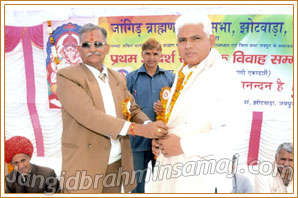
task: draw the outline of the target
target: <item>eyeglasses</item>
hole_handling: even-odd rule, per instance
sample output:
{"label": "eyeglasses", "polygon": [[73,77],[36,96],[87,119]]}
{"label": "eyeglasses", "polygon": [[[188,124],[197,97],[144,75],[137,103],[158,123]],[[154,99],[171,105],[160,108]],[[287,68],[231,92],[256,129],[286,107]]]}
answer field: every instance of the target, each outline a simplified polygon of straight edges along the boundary
{"label": "eyeglasses", "polygon": [[[102,48],[105,44],[106,46],[106,43],[97,41],[96,40],[93,44],[95,48]],[[87,49],[91,47],[91,43],[89,42],[85,42],[81,44],[82,48],[86,48]]]}

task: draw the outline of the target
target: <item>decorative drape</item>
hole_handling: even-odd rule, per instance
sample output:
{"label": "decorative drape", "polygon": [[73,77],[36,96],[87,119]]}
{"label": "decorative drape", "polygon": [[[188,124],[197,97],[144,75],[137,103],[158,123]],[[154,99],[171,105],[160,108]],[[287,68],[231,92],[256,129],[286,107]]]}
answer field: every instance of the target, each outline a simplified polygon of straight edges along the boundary
{"label": "decorative drape", "polygon": [[[46,72],[45,65],[45,61],[43,49],[43,29],[41,24],[37,26],[29,27],[23,27],[5,26],[5,111],[5,115],[6,119],[5,124],[6,139],[16,135],[22,135],[28,137],[33,143],[35,148],[36,156],[47,157],[60,156],[60,144],[61,126],[60,111],[48,112],[46,105],[47,95]],[[51,127],[49,132],[47,125],[53,123],[55,128]],[[47,124],[43,123],[47,117],[51,120]],[[56,116],[54,117],[49,117],[53,112]],[[53,128],[55,132],[53,134]],[[54,137],[54,139],[48,136]]]}
{"label": "decorative drape", "polygon": [[20,42],[24,28],[22,27],[5,26],[5,52],[11,52],[17,45]]}
{"label": "decorative drape", "polygon": [[258,156],[259,150],[259,146],[261,134],[262,124],[263,112],[253,112],[252,124],[251,129],[249,145],[248,152],[247,164],[250,165],[257,165]]}
{"label": "decorative drape", "polygon": [[13,50],[20,41],[21,39],[23,46],[23,50],[25,66],[27,98],[27,104],[35,136],[37,152],[37,156],[44,156],[44,145],[42,131],[40,124],[39,117],[36,109],[35,100],[36,95],[35,94],[35,85],[34,68],[33,59],[32,42],[38,47],[42,49],[43,48],[42,31],[42,25],[37,26],[29,27],[17,27],[5,26],[5,52],[9,52]]}

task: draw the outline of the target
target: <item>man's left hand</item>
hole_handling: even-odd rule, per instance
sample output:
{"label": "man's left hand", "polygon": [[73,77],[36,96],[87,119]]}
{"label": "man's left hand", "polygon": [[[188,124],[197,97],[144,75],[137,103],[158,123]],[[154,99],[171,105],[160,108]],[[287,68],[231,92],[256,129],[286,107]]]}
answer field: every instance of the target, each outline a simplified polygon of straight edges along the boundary
{"label": "man's left hand", "polygon": [[183,152],[182,148],[180,144],[180,137],[173,134],[169,134],[163,139],[159,139],[160,144],[161,142],[161,148],[160,146],[161,152],[165,157],[169,157],[178,155],[183,154]]}

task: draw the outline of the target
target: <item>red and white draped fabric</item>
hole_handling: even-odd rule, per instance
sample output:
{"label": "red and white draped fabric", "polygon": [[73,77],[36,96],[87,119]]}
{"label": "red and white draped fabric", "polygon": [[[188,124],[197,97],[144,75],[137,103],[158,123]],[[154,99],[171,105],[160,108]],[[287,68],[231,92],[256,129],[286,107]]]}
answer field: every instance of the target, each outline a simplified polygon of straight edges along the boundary
{"label": "red and white draped fabric", "polygon": [[60,146],[60,140],[62,128],[61,115],[60,111],[49,111],[47,103],[47,83],[46,79],[47,75],[45,65],[45,58],[43,50],[43,30],[42,25],[28,27],[23,27],[5,26],[5,139],[18,135],[24,136],[30,139],[34,146],[34,155],[40,157],[61,157]]}

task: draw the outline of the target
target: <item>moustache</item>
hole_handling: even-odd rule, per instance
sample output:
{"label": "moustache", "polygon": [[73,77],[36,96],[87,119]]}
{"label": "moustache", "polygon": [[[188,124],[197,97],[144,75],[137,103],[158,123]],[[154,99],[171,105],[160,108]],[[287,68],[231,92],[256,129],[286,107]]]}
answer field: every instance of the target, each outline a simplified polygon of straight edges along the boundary
{"label": "moustache", "polygon": [[86,57],[87,56],[88,57],[92,55],[97,55],[101,56],[101,53],[100,53],[96,51],[95,52],[91,52],[87,53]]}

